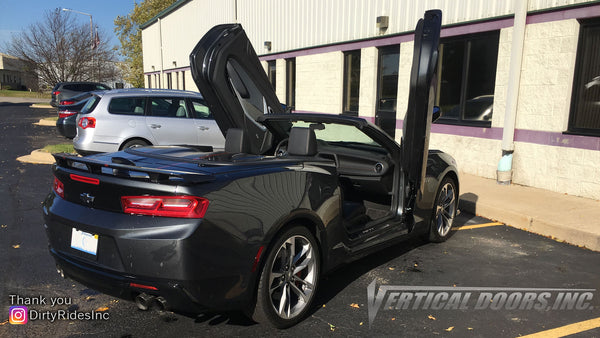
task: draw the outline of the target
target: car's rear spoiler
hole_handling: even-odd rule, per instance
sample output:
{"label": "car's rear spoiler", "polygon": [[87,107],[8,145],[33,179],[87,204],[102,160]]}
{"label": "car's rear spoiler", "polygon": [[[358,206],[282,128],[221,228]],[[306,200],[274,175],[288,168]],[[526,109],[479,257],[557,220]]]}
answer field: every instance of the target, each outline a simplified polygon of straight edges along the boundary
{"label": "car's rear spoiler", "polygon": [[164,184],[200,183],[209,182],[215,180],[214,176],[199,172],[193,172],[143,167],[137,166],[132,162],[125,164],[121,161],[115,161],[121,163],[109,163],[105,161],[99,161],[85,157],[80,157],[64,153],[53,154],[56,161],[56,166],[64,168],[88,172],[93,174],[111,176]]}

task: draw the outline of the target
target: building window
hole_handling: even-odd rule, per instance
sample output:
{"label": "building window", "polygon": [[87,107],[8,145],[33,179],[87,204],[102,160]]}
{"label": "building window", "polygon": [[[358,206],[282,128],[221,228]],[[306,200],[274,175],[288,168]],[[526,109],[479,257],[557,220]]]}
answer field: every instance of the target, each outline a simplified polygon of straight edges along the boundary
{"label": "building window", "polygon": [[185,90],[186,89],[185,84],[185,71],[182,71],[182,90]]}
{"label": "building window", "polygon": [[286,106],[292,109],[295,109],[295,98],[296,76],[296,61],[294,57],[290,59],[286,59]]}
{"label": "building window", "polygon": [[569,120],[568,128],[568,132],[579,134],[595,136],[600,136],[600,29],[600,19],[582,21],[578,45],[577,56]]}
{"label": "building window", "polygon": [[276,60],[271,60],[273,61],[268,61],[268,78],[274,90],[275,90],[276,86]]}
{"label": "building window", "polygon": [[176,74],[176,89],[179,89],[179,72],[174,73]]}
{"label": "building window", "polygon": [[344,52],[344,63],[343,86],[343,114],[348,115],[358,116],[360,80],[360,64],[361,50],[356,50],[352,51]]}
{"label": "building window", "polygon": [[393,45],[379,48],[378,67],[377,94],[377,105],[376,109],[375,123],[391,137],[395,137],[396,121],[396,109],[398,85],[399,57],[400,45]]}
{"label": "building window", "polygon": [[442,39],[440,45],[441,66],[438,72],[438,96],[435,103],[442,109],[443,117],[439,119],[437,123],[444,123],[490,127],[492,118],[496,71],[499,42],[499,31],[494,31],[464,36]]}
{"label": "building window", "polygon": [[172,89],[172,73],[168,73],[166,74],[167,76],[167,89]]}
{"label": "building window", "polygon": [[152,88],[151,83],[151,75],[147,75],[147,84],[148,88]]}

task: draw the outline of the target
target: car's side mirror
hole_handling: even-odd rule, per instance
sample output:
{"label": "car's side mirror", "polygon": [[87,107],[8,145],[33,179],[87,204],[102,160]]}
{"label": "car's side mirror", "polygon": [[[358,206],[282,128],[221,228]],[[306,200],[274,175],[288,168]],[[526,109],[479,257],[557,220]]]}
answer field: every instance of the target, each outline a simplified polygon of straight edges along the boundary
{"label": "car's side mirror", "polygon": [[433,108],[432,119],[432,123],[439,119],[443,114],[441,108],[438,106],[434,106]]}

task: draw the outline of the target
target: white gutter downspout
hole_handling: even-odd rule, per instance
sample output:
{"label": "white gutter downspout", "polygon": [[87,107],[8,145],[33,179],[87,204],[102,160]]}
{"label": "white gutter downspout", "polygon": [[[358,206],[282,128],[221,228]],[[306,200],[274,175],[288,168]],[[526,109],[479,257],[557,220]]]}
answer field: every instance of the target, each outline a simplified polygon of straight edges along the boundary
{"label": "white gutter downspout", "polygon": [[515,13],[513,29],[507,93],[506,105],[502,141],[502,157],[498,164],[497,177],[497,183],[502,184],[510,184],[512,180],[512,166],[514,147],[514,138],[520,80],[523,52],[528,4],[529,0],[515,0]]}
{"label": "white gutter downspout", "polygon": [[159,32],[160,52],[160,88],[163,88],[164,83],[163,72],[164,74],[163,56],[163,52],[162,33],[162,26],[161,19],[160,16],[157,20],[158,22]]}

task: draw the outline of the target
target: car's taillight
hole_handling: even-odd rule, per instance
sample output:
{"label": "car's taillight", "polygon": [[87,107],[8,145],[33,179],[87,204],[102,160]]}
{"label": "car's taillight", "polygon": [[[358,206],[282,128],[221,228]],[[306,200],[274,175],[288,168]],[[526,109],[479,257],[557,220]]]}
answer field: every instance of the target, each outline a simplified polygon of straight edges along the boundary
{"label": "car's taillight", "polygon": [[58,113],[59,118],[65,118],[76,114],[75,112],[63,111],[62,111]]}
{"label": "car's taillight", "polygon": [[52,95],[58,95],[62,92],[58,91],[54,91],[53,93],[52,91]]}
{"label": "car's taillight", "polygon": [[76,102],[73,100],[63,100],[62,102],[61,100],[59,104],[62,105],[70,105]]}
{"label": "car's taillight", "polygon": [[121,201],[123,212],[133,214],[157,216],[187,218],[200,218],[204,217],[210,201],[202,197],[190,196],[122,196]]}
{"label": "car's taillight", "polygon": [[95,128],[96,124],[96,119],[92,117],[82,117],[79,121],[79,125],[82,129],[91,128]]}
{"label": "car's taillight", "polygon": [[59,197],[64,198],[64,185],[59,179],[55,177],[54,180],[53,185],[53,189],[54,191]]}

